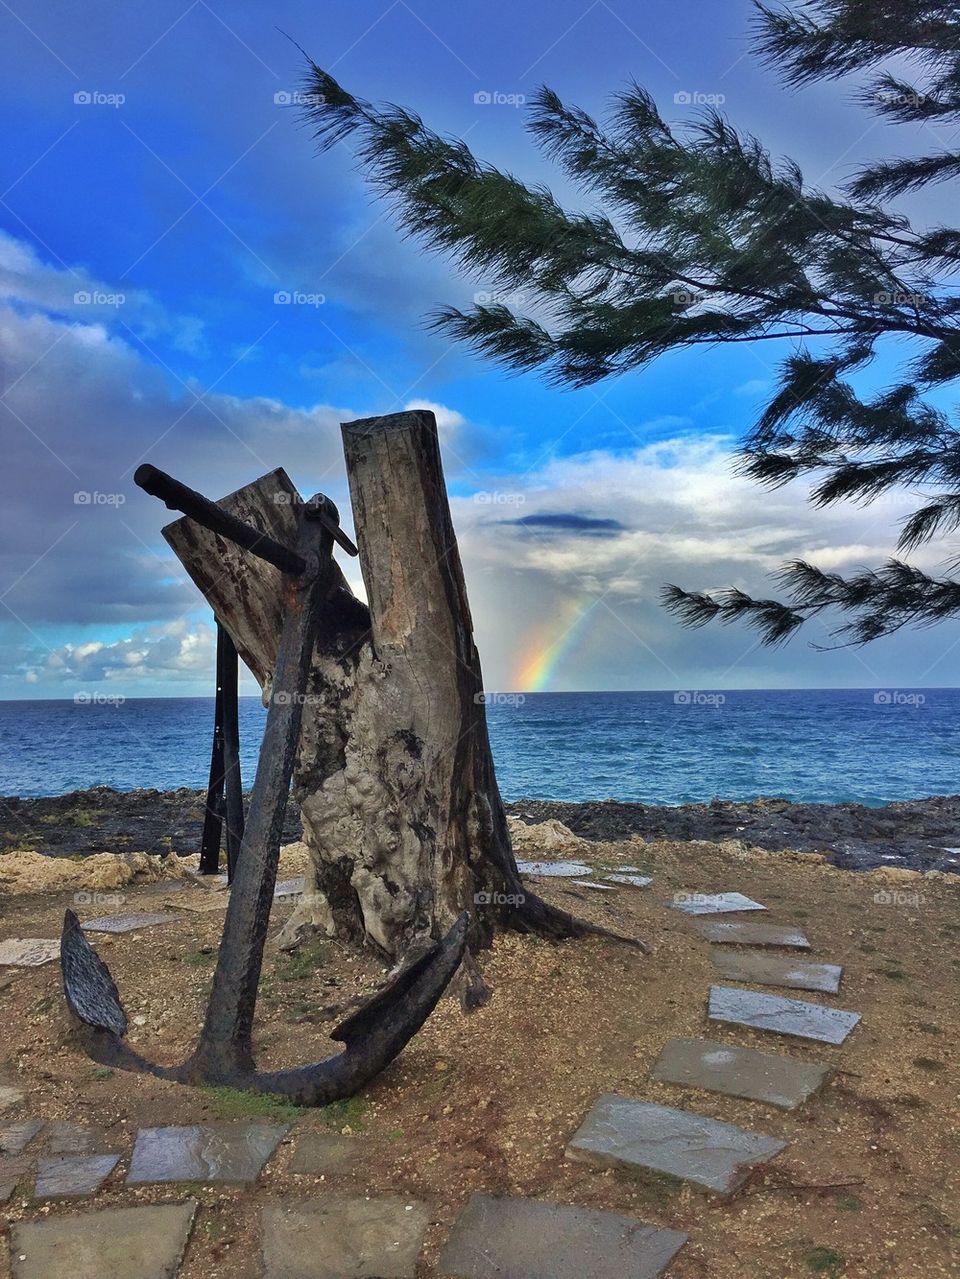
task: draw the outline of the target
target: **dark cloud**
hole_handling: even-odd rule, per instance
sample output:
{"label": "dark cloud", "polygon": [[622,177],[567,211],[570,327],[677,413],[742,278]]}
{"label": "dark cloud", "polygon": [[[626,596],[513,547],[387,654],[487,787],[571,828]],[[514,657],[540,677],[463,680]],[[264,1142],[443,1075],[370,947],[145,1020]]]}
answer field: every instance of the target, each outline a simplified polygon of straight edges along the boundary
{"label": "dark cloud", "polygon": [[541,529],[550,532],[566,532],[579,533],[596,536],[613,536],[625,530],[626,526],[619,519],[594,517],[570,512],[564,513],[543,513],[526,516],[506,522],[515,526]]}

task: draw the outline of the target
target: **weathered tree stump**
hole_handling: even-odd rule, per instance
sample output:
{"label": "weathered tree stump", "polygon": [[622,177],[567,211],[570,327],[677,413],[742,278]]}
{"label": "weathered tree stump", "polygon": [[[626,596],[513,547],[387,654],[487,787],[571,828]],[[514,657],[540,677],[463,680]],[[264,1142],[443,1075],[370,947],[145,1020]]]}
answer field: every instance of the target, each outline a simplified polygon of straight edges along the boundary
{"label": "weathered tree stump", "polygon": [[[557,910],[526,891],[517,872],[489,745],[481,675],[457,542],[451,521],[433,413],[418,410],[346,423],[341,428],[367,606],[355,598],[337,568],[337,588],[327,597],[307,682],[294,782],[312,862],[304,896],[281,937],[289,945],[310,927],[349,944],[371,946],[385,958],[407,960],[446,933],[464,909],[470,911],[469,950],[488,946],[496,927],[510,927],[560,937],[602,931]],[[164,529],[168,541],[210,603],[269,700],[280,630],[282,574],[272,566],[186,518]],[[223,500],[219,505],[282,543],[292,544],[300,496],[279,469]],[[458,984],[466,1005],[482,1000],[485,987],[469,954]]]}

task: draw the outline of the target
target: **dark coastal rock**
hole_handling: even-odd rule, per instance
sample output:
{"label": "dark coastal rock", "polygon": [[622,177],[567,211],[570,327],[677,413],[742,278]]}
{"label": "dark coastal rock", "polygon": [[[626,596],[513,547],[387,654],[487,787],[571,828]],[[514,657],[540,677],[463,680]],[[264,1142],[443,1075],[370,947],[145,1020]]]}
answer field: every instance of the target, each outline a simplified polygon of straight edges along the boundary
{"label": "dark coastal rock", "polygon": [[824,853],[839,868],[861,870],[885,866],[960,872],[960,794],[899,802],[875,808],[857,804],[797,804],[778,798],[760,798],[747,802],[715,800],[708,804],[658,806],[612,801],[568,803],[527,799],[506,806],[509,813],[529,823],[557,819],[582,838],[610,841],[639,836],[650,839],[721,841],[736,840],[771,851],[793,850]]}
{"label": "dark coastal rock", "polygon": [[[33,798],[0,797],[10,819],[9,828],[16,833],[16,842],[8,847],[33,848],[48,855],[66,857],[104,852],[143,852],[160,855],[172,852],[188,855],[199,852],[206,792],[184,788],[168,791],[137,789],[125,793],[103,786],[58,796]],[[298,807],[292,797],[287,806],[282,842],[286,843],[300,839],[301,827]]]}
{"label": "dark coastal rock", "polygon": [[[631,838],[719,841],[736,840],[771,851],[819,851],[840,868],[860,870],[884,866],[960,872],[960,794],[899,802],[876,808],[855,804],[796,804],[778,798],[759,798],[745,803],[715,800],[708,804],[658,806],[612,801],[568,803],[527,799],[506,805],[508,812],[530,823],[556,818],[584,838],[607,841]],[[205,793],[185,788],[166,792],[142,789],[122,793],[104,786],[60,796],[40,798],[0,797],[16,836],[16,847],[34,848],[54,857],[130,851],[189,854],[199,851]],[[282,837],[285,843],[300,839],[302,830],[297,804],[290,798]]]}

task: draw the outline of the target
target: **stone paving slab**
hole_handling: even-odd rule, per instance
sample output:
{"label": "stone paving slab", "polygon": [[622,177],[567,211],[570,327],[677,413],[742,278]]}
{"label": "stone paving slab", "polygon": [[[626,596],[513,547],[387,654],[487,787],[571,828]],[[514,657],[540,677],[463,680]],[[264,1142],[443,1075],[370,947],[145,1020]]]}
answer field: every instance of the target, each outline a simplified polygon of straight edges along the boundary
{"label": "stone paving slab", "polygon": [[533,1200],[474,1194],[456,1221],[438,1262],[438,1273],[456,1279],[575,1279],[657,1279],[688,1238],[675,1230],[660,1229],[615,1213]]}
{"label": "stone paving slab", "polygon": [[629,873],[606,874],[605,880],[613,884],[625,885],[637,888],[647,888],[653,881],[653,877]]}
{"label": "stone paving slab", "polygon": [[710,957],[719,975],[726,980],[746,982],[834,994],[838,994],[843,968],[832,964],[799,962],[790,958],[752,953],[714,951]]}
{"label": "stone paving slab", "polygon": [[298,1136],[289,1169],[294,1173],[318,1175],[352,1170],[361,1160],[365,1144],[357,1138],[334,1133],[304,1132]]}
{"label": "stone paving slab", "polygon": [[59,1216],[40,1221],[19,1223],[11,1228],[12,1279],[174,1279],[185,1250],[197,1206],[196,1200],[177,1204],[113,1209],[73,1216]]}
{"label": "stone paving slab", "polygon": [[859,1013],[750,990],[713,986],[710,990],[708,1013],[710,1020],[736,1024],[755,1029],[838,1045],[844,1041],[861,1019]]}
{"label": "stone paving slab", "polygon": [[712,943],[722,945],[742,945],[762,947],[778,947],[809,950],[812,946],[805,935],[795,928],[756,921],[735,921],[704,919],[697,919],[695,923],[700,935]]}
{"label": "stone paving slab", "polygon": [[829,1080],[833,1073],[829,1066],[793,1058],[773,1055],[702,1039],[674,1039],[667,1043],[654,1067],[652,1078],[656,1080],[771,1104],[784,1109],[793,1109],[807,1101]]}
{"label": "stone paving slab", "polygon": [[520,861],[516,862],[521,875],[551,877],[563,877],[578,878],[592,875],[592,868],[580,862],[567,860],[555,861]]}
{"label": "stone paving slab", "polygon": [[179,1127],[145,1128],[138,1131],[127,1179],[128,1184],[192,1181],[241,1183],[254,1181],[290,1126],[243,1122]]}
{"label": "stone paving slab", "polygon": [[44,1148],[49,1155],[74,1155],[113,1152],[116,1148],[113,1138],[100,1129],[88,1125],[65,1121],[56,1121],[48,1124],[44,1139]]}
{"label": "stone paving slab", "polygon": [[54,1198],[91,1195],[97,1191],[119,1162],[119,1156],[111,1154],[92,1155],[86,1154],[69,1154],[41,1160],[38,1165],[34,1194],[35,1198]]}
{"label": "stone paving slab", "polygon": [[17,1105],[24,1099],[24,1095],[23,1091],[13,1085],[0,1084],[0,1111],[5,1110]]}
{"label": "stone paving slab", "polygon": [[60,944],[59,939],[41,938],[15,938],[0,942],[0,966],[27,967],[38,967],[59,958]]}
{"label": "stone paving slab", "polygon": [[33,1166],[33,1159],[31,1155],[0,1155],[0,1203],[6,1203],[15,1191],[18,1183],[29,1175]]}
{"label": "stone paving slab", "polygon": [[305,877],[302,876],[279,881],[275,884],[274,895],[275,898],[284,898],[300,896],[305,892]]}
{"label": "stone paving slab", "polygon": [[754,1167],[778,1155],[787,1143],[691,1112],[606,1093],[596,1101],[567,1147],[566,1154],[569,1159],[606,1166],[649,1170],[668,1174],[725,1194],[731,1193],[746,1181]]}
{"label": "stone paving slab", "polygon": [[139,929],[177,922],[183,919],[184,915],[167,912],[161,913],[132,912],[101,917],[83,921],[81,926],[83,930],[116,934],[135,931]]}
{"label": "stone paving slab", "polygon": [[765,906],[738,892],[732,892],[713,894],[677,892],[670,904],[672,908],[691,915],[703,915],[766,910]]}
{"label": "stone paving slab", "polygon": [[429,1215],[423,1204],[405,1198],[387,1197],[324,1198],[297,1203],[269,1204],[262,1209],[264,1279],[414,1279]]}
{"label": "stone paving slab", "polygon": [[0,1154],[19,1154],[24,1150],[43,1128],[43,1120],[29,1119],[0,1126]]}

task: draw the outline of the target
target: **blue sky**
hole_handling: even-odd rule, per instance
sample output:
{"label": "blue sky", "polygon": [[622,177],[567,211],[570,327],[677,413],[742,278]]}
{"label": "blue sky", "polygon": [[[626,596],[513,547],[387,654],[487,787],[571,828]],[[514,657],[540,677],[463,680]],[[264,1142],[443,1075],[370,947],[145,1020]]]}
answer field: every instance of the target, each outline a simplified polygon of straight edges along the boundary
{"label": "blue sky", "polygon": [[[661,582],[766,589],[766,575],[780,560],[803,553],[827,567],[850,568],[889,554],[905,503],[811,515],[800,489],[771,497],[730,476],[730,451],[770,389],[780,351],[772,343],[668,357],[641,373],[579,392],[551,390],[535,375],[512,378],[424,329],[424,316],[439,303],[466,301],[487,285],[399,236],[386,209],[365,187],[345,146],[319,157],[289,100],[300,84],[303,59],[284,31],[357,94],[414,107],[434,128],[466,138],[476,154],[578,201],[526,136],[522,100],[543,82],[595,114],[632,77],[651,89],[669,119],[690,118],[684,95],[712,95],[733,121],[799,161],[812,181],[830,187],[868,157],[917,143],[849,102],[849,84],[788,92],[750,55],[748,4],[590,3],[366,3],[84,3],[15,0],[0,7],[6,145],[0,164],[0,416],[4,440],[3,543],[0,560],[0,697],[63,696],[108,686],[126,696],[209,693],[212,649],[209,615],[158,536],[164,510],[131,484],[136,464],[148,459],[216,497],[281,464],[305,492],[324,489],[347,509],[337,423],[424,402],[436,406],[488,687],[511,689],[539,656],[549,689],[950,684],[957,627],[893,638],[863,652],[815,653],[803,638],[778,653],[759,650],[748,630],[685,633],[656,606]],[[617,536],[599,535],[594,519],[619,520]]]}

